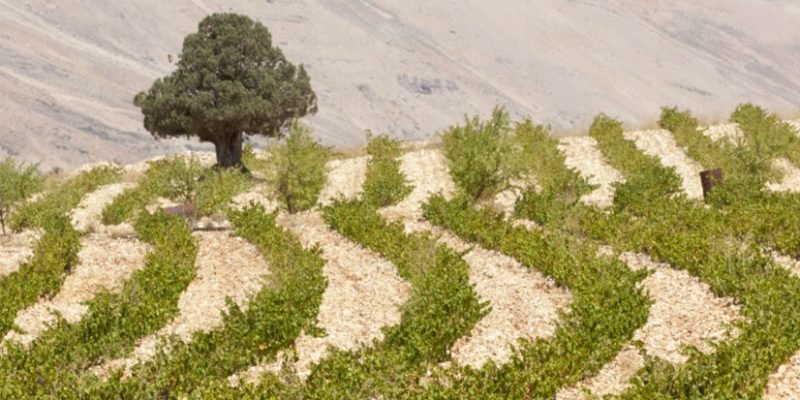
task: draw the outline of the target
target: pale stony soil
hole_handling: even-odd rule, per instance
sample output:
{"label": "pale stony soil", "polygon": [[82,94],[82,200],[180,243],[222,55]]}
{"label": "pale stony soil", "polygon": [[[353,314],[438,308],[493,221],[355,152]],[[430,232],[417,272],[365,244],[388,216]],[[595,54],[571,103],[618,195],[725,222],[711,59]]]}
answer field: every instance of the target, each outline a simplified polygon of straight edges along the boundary
{"label": "pale stony soil", "polygon": [[[641,342],[648,355],[660,357],[674,364],[684,363],[688,357],[681,352],[681,346],[694,346],[706,353],[714,351],[709,342],[716,343],[731,337],[729,325],[740,319],[739,308],[731,298],[719,298],[713,295],[708,285],[682,271],[674,269],[665,264],[658,264],[644,254],[622,253],[619,258],[634,270],[646,269],[652,272],[641,284],[645,292],[655,302],[651,305],[648,319],[644,326],[636,331],[633,339]],[[563,389],[558,393],[557,399],[584,399],[583,390],[587,389],[596,396],[621,394],[629,385],[629,381],[645,363],[638,349],[627,345],[610,364],[605,365],[597,375],[573,387]],[[614,252],[609,248],[602,248],[599,255],[611,256]]]}
{"label": "pale stony soil", "polygon": [[[299,377],[306,378],[310,373],[311,367],[326,356],[329,348],[351,350],[383,338],[382,328],[400,323],[401,317],[400,307],[407,301],[409,294],[409,284],[398,276],[396,267],[386,260],[328,228],[319,212],[307,212],[297,215],[281,215],[280,224],[298,237],[304,247],[308,248],[319,245],[326,263],[322,270],[329,284],[323,295],[316,324],[325,331],[324,337],[314,337],[304,333],[294,342],[293,357],[279,353],[276,362],[255,366],[230,378],[234,385],[241,378],[249,382],[256,382],[263,373],[270,372],[277,374],[284,368],[294,370]],[[284,363],[291,358],[289,364]]]}
{"label": "pale stony soil", "polygon": [[556,329],[560,310],[568,306],[572,299],[569,291],[556,285],[554,281],[537,271],[528,269],[512,258],[465,242],[453,234],[445,233],[439,236],[439,241],[458,251],[471,250],[463,256],[469,267],[469,277],[482,301],[490,302],[491,312],[478,322],[469,335],[458,340],[450,350],[454,363],[479,368],[490,359],[499,365],[509,362],[519,339],[532,339],[552,336]]}
{"label": "pale stony soil", "polygon": [[599,150],[595,139],[588,136],[574,136],[560,139],[559,150],[566,156],[565,164],[570,168],[574,169],[591,184],[600,186],[595,190],[581,199],[586,205],[592,205],[603,208],[613,205],[614,189],[611,184],[624,181],[622,174],[607,163]]}
{"label": "pale stony soil", "polygon": [[368,157],[357,157],[352,158],[332,160],[328,164],[328,183],[320,194],[319,199],[320,205],[325,206],[330,205],[336,198],[355,198],[362,192],[365,179]]}
{"label": "pale stony soil", "polygon": [[800,352],[797,352],[788,362],[784,364],[773,374],[769,378],[763,398],[765,400],[792,400],[800,398]]}
{"label": "pale stony soil", "polygon": [[773,260],[781,266],[785,268],[795,276],[800,277],[800,261],[796,260],[790,256],[782,255],[776,252],[773,252],[772,255]]}
{"label": "pale stony soil", "polygon": [[463,256],[469,267],[469,277],[481,299],[489,302],[492,308],[490,313],[477,323],[469,335],[457,340],[450,352],[455,363],[478,368],[491,359],[500,365],[509,361],[518,339],[530,339],[549,336],[554,333],[558,318],[558,312],[569,304],[571,296],[567,290],[557,287],[554,282],[537,271],[529,270],[511,258],[463,241],[456,236],[431,225],[421,217],[420,205],[432,194],[441,193],[448,197],[455,191],[455,186],[450,177],[444,157],[437,150],[420,150],[406,154],[402,159],[401,169],[414,188],[408,198],[396,206],[382,209],[380,213],[388,219],[402,221],[407,232],[420,231],[430,232],[442,243],[458,251],[469,251]]}
{"label": "pale stony soil", "polygon": [[739,137],[741,137],[742,133],[737,124],[733,123],[727,123],[725,124],[713,125],[703,129],[703,134],[715,141],[726,139],[730,141],[731,143],[736,144]]}
{"label": "pale stony soil", "polygon": [[581,382],[577,386],[561,389],[557,394],[555,398],[559,400],[585,400],[589,398],[584,394],[586,390],[594,396],[602,397],[608,395],[615,395],[620,394],[630,387],[629,379],[638,371],[645,366],[645,361],[639,350],[631,345],[626,345],[611,362],[607,364],[594,376]]}
{"label": "pale stony soil", "polygon": [[33,247],[41,235],[41,233],[32,231],[25,231],[19,234],[13,233],[9,233],[5,235],[0,235],[0,277],[17,271],[22,263],[28,261],[33,255]]}
{"label": "pale stony soil", "polygon": [[423,149],[406,153],[402,156],[400,169],[413,187],[412,192],[402,201],[395,206],[385,208],[382,212],[386,215],[398,213],[404,217],[422,219],[421,205],[432,195],[440,193],[447,197],[451,196],[456,192],[456,187],[449,174],[445,157],[439,149]]}
{"label": "pale stony soil", "polygon": [[655,157],[660,160],[663,165],[667,167],[673,167],[680,178],[682,183],[682,189],[690,199],[703,199],[703,192],[699,174],[703,169],[701,165],[688,157],[684,150],[680,148],[669,131],[660,129],[658,130],[634,131],[625,133],[625,138],[634,142],[638,148],[646,154]]}
{"label": "pale stony soil", "polygon": [[232,198],[232,207],[239,209],[243,209],[253,203],[261,205],[268,213],[273,211],[279,207],[279,204],[274,199],[270,198],[266,185],[256,185],[251,190],[242,193]]}
{"label": "pale stony soil", "polygon": [[52,312],[57,312],[69,323],[77,323],[89,309],[84,303],[92,299],[99,290],[119,291],[130,274],[144,266],[144,257],[149,247],[138,241],[131,239],[118,239],[97,235],[90,235],[81,239],[81,249],[78,255],[80,261],[71,273],[67,276],[58,293],[51,298],[42,298],[34,305],[22,311],[17,315],[15,323],[24,333],[9,332],[4,339],[14,341],[26,345],[34,340],[56,320]]}
{"label": "pale stony soil", "polygon": [[114,199],[126,190],[135,186],[135,184],[126,182],[124,183],[118,183],[102,186],[95,191],[84,196],[78,206],[72,211],[71,216],[72,223],[76,230],[82,233],[95,232],[103,231],[106,227],[101,221],[102,212],[105,207],[112,203]]}
{"label": "pale stony soil", "polygon": [[139,340],[136,348],[128,358],[111,361],[93,370],[102,376],[123,367],[128,374],[130,368],[137,363],[148,360],[156,354],[158,344],[162,338],[175,334],[184,342],[190,341],[192,333],[200,331],[207,332],[218,326],[222,321],[222,314],[226,307],[226,299],[229,298],[242,309],[246,309],[250,296],[258,291],[264,284],[263,277],[269,273],[269,269],[259,250],[244,239],[234,236],[229,232],[195,232],[193,235],[198,244],[198,252],[196,262],[197,275],[179,299],[177,317],[155,334]]}
{"label": "pale stony soil", "polygon": [[780,182],[774,183],[769,183],[765,186],[768,190],[776,192],[800,192],[800,169],[791,163],[788,159],[781,158],[773,161],[773,163],[775,168],[782,172],[783,176]]}
{"label": "pale stony soil", "polygon": [[655,263],[650,257],[642,254],[624,253],[619,257],[633,270],[646,269],[652,272],[642,283],[645,293],[654,300],[647,323],[635,333],[634,339],[642,341],[648,354],[663,358],[672,363],[683,363],[688,359],[681,351],[681,345],[694,346],[705,353],[714,350],[707,342],[718,342],[730,337],[729,325],[740,319],[740,306],[736,305],[732,298],[719,298],[712,293],[708,285],[684,271],[672,268],[666,264]]}

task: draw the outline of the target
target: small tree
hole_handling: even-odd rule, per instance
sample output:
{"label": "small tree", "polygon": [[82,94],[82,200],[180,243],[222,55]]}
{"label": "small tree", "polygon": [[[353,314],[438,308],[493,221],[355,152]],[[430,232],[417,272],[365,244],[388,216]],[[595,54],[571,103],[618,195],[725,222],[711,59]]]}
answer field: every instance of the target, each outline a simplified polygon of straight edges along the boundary
{"label": "small tree", "polygon": [[310,79],[303,66],[296,67],[286,59],[279,48],[272,46],[271,35],[265,26],[243,15],[225,13],[212,15],[202,20],[197,33],[186,36],[176,70],[169,76],[156,80],[149,90],[138,94],[133,101],[144,113],[144,126],[155,138],[186,137],[198,136],[201,142],[209,142],[215,145],[218,165],[225,167],[242,166],[243,134],[277,136],[291,119],[316,112],[316,97],[310,85]]}
{"label": "small tree", "polygon": [[396,204],[411,193],[412,188],[405,176],[400,170],[401,163],[399,159],[402,152],[399,141],[391,138],[386,135],[374,136],[367,132],[367,152],[370,157],[367,167],[363,198],[369,204],[379,207],[384,207]]}
{"label": "small tree", "polygon": [[312,137],[310,129],[295,121],[290,127],[284,143],[272,149],[270,159],[272,163],[271,167],[263,172],[274,185],[275,193],[291,214],[309,209],[317,203],[317,199],[327,180],[327,162],[331,154],[330,150],[320,144]]}
{"label": "small tree", "polygon": [[42,186],[42,179],[37,170],[38,165],[32,165],[26,166],[16,163],[13,159],[9,158],[0,162],[0,227],[2,227],[2,233],[6,235],[5,223],[9,213],[15,207],[21,202],[26,200],[34,193],[40,190]]}
{"label": "small tree", "polygon": [[475,201],[505,190],[508,186],[510,180],[519,177],[521,172],[518,167],[509,115],[503,108],[495,108],[491,119],[487,121],[482,121],[476,116],[471,119],[466,118],[463,126],[454,126],[448,129],[442,136],[444,154],[448,160],[448,166],[455,182],[464,193]]}

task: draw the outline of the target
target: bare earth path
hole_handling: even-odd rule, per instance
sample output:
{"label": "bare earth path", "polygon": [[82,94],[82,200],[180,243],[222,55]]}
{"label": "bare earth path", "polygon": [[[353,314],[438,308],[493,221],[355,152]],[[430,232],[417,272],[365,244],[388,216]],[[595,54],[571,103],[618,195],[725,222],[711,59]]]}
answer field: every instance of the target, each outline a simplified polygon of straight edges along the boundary
{"label": "bare earth path", "polygon": [[195,232],[193,235],[198,242],[199,249],[196,261],[197,276],[181,296],[178,303],[179,312],[176,318],[154,335],[141,339],[132,354],[126,359],[114,360],[98,368],[97,372],[101,375],[123,367],[127,372],[135,364],[149,359],[155,355],[159,341],[165,336],[176,335],[185,342],[190,341],[192,333],[199,331],[210,331],[222,322],[222,313],[226,307],[226,298],[231,298],[241,309],[246,309],[249,296],[261,288],[263,281],[262,277],[269,273],[268,266],[257,248],[245,240],[227,231]]}
{"label": "bare earth path", "polygon": [[[448,172],[445,159],[438,150],[420,150],[405,154],[401,160],[401,170],[414,187],[412,193],[402,202],[395,206],[386,208],[380,211],[386,218],[403,222],[407,231],[430,231],[441,242],[457,251],[469,251],[463,256],[469,267],[469,277],[481,299],[488,300],[491,306],[491,312],[478,322],[469,335],[459,339],[450,350],[454,363],[478,368],[491,359],[500,365],[509,361],[518,338],[531,339],[551,336],[555,331],[559,310],[568,305],[571,300],[571,294],[537,271],[526,268],[510,257],[484,249],[475,244],[467,243],[456,236],[431,225],[422,218],[420,206],[431,194],[440,193],[449,198],[456,189]],[[514,198],[514,193],[509,193],[509,197]]]}
{"label": "bare earth path", "polygon": [[325,187],[319,196],[319,203],[324,206],[331,204],[337,198],[341,197],[349,199],[355,198],[361,194],[363,185],[366,178],[366,170],[368,157],[355,157],[338,160],[333,160],[328,163],[328,181]]}
{"label": "bare earth path", "polygon": [[648,155],[658,158],[665,167],[674,167],[676,172],[681,179],[682,185],[682,189],[689,199],[703,199],[703,194],[702,187],[699,175],[703,169],[701,165],[687,156],[687,155],[678,145],[669,131],[662,129],[658,130],[634,131],[625,133],[625,138],[634,142],[639,149]]}
{"label": "bare earth path", "polygon": [[595,190],[581,198],[586,205],[592,205],[603,208],[613,205],[614,190],[612,184],[618,182],[623,182],[624,178],[622,174],[607,163],[604,159],[602,154],[597,147],[597,141],[588,135],[560,138],[559,150],[564,154],[566,166],[574,169],[591,184],[600,186]]}
{"label": "bare earth path", "polygon": [[91,235],[81,239],[80,262],[66,278],[59,292],[52,298],[43,298],[34,305],[20,312],[15,319],[15,324],[22,329],[24,333],[9,332],[3,340],[10,340],[26,345],[34,340],[56,320],[52,312],[57,312],[72,324],[78,322],[88,310],[85,302],[92,299],[97,292],[104,289],[114,292],[120,290],[125,280],[135,271],[143,267],[147,246],[135,239],[116,239],[99,235]]}
{"label": "bare earth path", "polygon": [[94,232],[104,232],[107,227],[101,223],[102,210],[127,189],[135,186],[134,183],[123,182],[102,186],[95,191],[84,196],[80,203],[72,212],[71,218],[73,226],[81,233]]}
{"label": "bare earth path", "polygon": [[0,235],[0,277],[14,272],[18,270],[21,263],[25,262],[33,256],[33,246],[38,240],[40,234],[32,231],[27,231],[17,234],[11,233],[4,235]]}
{"label": "bare earth path", "polygon": [[[681,347],[686,345],[695,346],[700,350],[707,353],[714,350],[707,342],[719,342],[729,337],[728,326],[739,318],[739,307],[729,298],[720,298],[713,295],[708,285],[691,276],[684,271],[673,269],[669,265],[656,263],[645,254],[623,253],[619,258],[634,270],[646,269],[652,272],[641,284],[645,292],[655,302],[651,305],[648,319],[644,326],[635,332],[633,340],[643,342],[643,348],[649,355],[659,357],[675,364],[683,363],[688,359],[681,351]],[[612,362],[603,367],[597,375],[571,388],[562,389],[556,397],[561,400],[584,399],[583,389],[587,389],[593,394],[599,396],[620,394],[628,387],[628,383],[638,370],[644,367],[644,360],[638,349],[630,345],[624,347]]]}

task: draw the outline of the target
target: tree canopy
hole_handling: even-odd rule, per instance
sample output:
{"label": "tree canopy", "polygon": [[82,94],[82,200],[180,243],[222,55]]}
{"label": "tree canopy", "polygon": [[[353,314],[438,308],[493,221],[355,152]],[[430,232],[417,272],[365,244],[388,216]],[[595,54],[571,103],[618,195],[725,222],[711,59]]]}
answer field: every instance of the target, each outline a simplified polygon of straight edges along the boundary
{"label": "tree canopy", "polygon": [[279,48],[273,46],[270,33],[264,25],[244,15],[224,13],[210,15],[200,22],[198,32],[190,34],[185,38],[176,70],[168,76],[156,80],[150,89],[137,95],[133,101],[143,111],[145,128],[156,138],[185,137],[197,136],[202,142],[212,142],[216,148],[218,164],[225,167],[241,165],[243,134],[276,136],[294,119],[317,111],[316,97],[310,85],[310,78],[303,66],[296,66],[289,62]]}

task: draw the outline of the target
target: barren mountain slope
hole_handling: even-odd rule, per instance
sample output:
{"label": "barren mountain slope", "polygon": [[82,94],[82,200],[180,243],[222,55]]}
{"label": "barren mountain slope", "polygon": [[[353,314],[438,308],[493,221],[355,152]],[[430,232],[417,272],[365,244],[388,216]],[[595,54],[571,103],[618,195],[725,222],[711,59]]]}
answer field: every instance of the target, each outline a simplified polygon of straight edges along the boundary
{"label": "barren mountain slope", "polygon": [[409,139],[428,136],[459,120],[464,113],[486,113],[496,104],[506,104],[516,116],[530,115],[559,129],[585,129],[592,115],[603,110],[632,124],[643,124],[656,117],[659,105],[676,104],[706,112],[708,117],[727,115],[738,102],[753,101],[779,112],[793,112],[800,99],[800,41],[794,28],[800,21],[800,7],[788,0],[710,0],[698,5],[672,0],[642,1],[627,0],[497,1],[347,0],[195,0],[115,2],[92,0],[0,0],[0,156],[11,154],[52,166],[70,167],[100,159],[127,162],[197,144],[183,141],[153,142],[141,126],[141,118],[130,99],[172,69],[167,56],[178,54],[183,39],[207,13],[230,10],[246,13],[264,22],[292,61],[307,64],[320,102],[320,113],[309,119],[324,142],[337,145],[361,144],[365,128]]}

